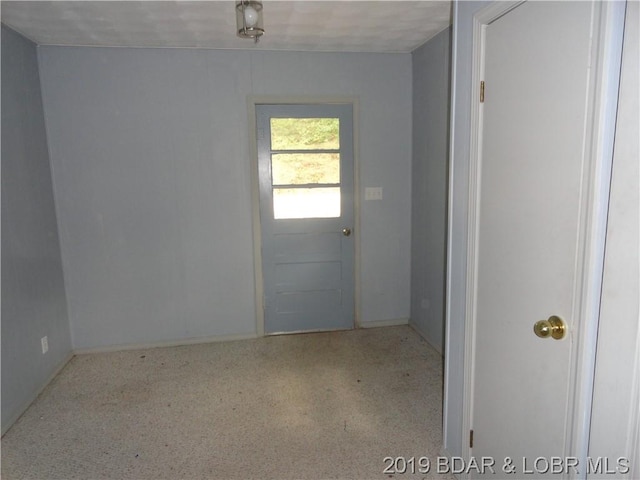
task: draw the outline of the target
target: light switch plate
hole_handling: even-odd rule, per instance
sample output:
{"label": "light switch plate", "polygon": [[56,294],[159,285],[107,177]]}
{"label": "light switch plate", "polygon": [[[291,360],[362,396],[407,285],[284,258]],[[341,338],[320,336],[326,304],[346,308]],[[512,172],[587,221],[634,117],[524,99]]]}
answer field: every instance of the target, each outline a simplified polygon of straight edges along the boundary
{"label": "light switch plate", "polygon": [[382,191],[382,187],[366,187],[365,190],[365,200],[382,200],[383,196]]}

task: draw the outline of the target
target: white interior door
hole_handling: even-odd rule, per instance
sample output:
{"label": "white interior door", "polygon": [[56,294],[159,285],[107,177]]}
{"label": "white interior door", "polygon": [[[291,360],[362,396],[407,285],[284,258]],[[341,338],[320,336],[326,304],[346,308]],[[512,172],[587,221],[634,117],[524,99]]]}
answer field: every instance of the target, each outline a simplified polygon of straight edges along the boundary
{"label": "white interior door", "polygon": [[351,104],[257,105],[258,155],[264,296],[265,333],[279,333],[347,329],[353,328],[355,315],[354,294],[354,192],[353,113]]}
{"label": "white interior door", "polygon": [[[566,456],[568,418],[571,414],[572,368],[581,298],[585,237],[585,212],[589,209],[591,165],[587,158],[590,108],[593,104],[590,66],[594,65],[592,45],[592,25],[597,25],[599,6],[590,2],[525,2],[484,27],[484,101],[480,108],[479,155],[476,178],[474,275],[470,299],[473,330],[473,368],[471,424],[473,441],[471,452],[474,458],[491,457],[497,461],[491,478],[558,477],[561,473],[550,464],[553,458]],[[541,338],[534,334],[534,323],[556,316],[562,319],[567,329],[563,339]],[[502,469],[508,456],[513,464]]]}

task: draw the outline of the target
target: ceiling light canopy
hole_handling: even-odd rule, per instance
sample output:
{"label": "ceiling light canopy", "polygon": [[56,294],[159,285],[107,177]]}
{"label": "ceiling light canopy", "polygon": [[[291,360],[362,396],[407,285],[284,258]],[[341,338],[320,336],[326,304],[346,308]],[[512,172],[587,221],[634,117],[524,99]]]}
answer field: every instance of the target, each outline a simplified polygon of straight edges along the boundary
{"label": "ceiling light canopy", "polygon": [[236,11],[237,33],[239,37],[253,39],[257,43],[260,37],[264,34],[263,19],[263,6],[262,1],[256,0],[238,0],[236,3]]}

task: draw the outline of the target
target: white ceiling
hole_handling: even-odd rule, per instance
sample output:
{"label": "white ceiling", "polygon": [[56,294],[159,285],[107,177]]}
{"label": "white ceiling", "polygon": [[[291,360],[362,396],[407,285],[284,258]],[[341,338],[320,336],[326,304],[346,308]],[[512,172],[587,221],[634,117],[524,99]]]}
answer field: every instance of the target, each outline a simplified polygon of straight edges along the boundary
{"label": "white ceiling", "polygon": [[264,0],[264,25],[266,33],[256,46],[252,40],[238,38],[236,34],[234,0],[216,1],[9,1],[3,0],[0,5],[2,22],[39,44],[97,46],[221,48],[223,49],[250,48],[276,50],[387,52],[409,52],[450,25],[450,1],[300,1]]}

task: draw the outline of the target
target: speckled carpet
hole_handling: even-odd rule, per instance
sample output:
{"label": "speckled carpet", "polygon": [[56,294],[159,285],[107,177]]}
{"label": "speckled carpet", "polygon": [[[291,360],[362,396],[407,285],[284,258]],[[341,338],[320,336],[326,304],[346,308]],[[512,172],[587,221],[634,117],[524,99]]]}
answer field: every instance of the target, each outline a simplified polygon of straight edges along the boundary
{"label": "speckled carpet", "polygon": [[2,479],[318,479],[439,478],[433,471],[427,474],[411,473],[383,473],[386,457],[437,457],[441,443],[442,358],[407,326],[361,330],[271,337],[240,341],[75,356],[2,439]]}

